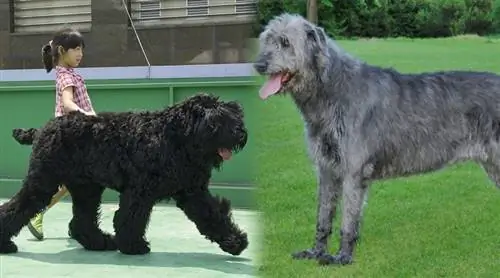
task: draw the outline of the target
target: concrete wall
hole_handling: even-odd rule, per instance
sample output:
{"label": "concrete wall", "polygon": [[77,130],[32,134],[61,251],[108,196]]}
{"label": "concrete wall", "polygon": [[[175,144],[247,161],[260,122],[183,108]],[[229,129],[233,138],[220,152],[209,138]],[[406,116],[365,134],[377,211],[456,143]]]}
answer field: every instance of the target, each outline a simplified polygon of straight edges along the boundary
{"label": "concrete wall", "polygon": [[[240,63],[248,61],[252,46],[247,43],[247,39],[252,36],[252,22],[239,20],[236,15],[234,21],[214,22],[208,24],[203,21],[197,21],[190,24],[152,26],[139,28],[138,33],[150,61],[152,65],[216,64],[223,63]],[[81,67],[140,66],[147,65],[133,30],[129,26],[129,19],[120,0],[92,0],[91,6],[92,20],[91,30],[81,30],[85,37],[87,46]],[[52,38],[53,33],[17,33],[11,29],[12,19],[8,0],[0,1],[0,68],[7,69],[34,69],[42,67],[40,53],[41,46]]]}

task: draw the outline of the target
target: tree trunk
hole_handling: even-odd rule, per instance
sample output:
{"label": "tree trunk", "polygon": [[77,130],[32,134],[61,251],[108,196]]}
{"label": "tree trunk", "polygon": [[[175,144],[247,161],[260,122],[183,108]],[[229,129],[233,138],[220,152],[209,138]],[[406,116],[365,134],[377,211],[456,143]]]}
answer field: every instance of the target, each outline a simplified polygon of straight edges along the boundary
{"label": "tree trunk", "polygon": [[311,22],[315,24],[317,24],[318,23],[317,14],[318,16],[317,0],[307,0],[307,5],[308,3],[307,10],[307,19]]}

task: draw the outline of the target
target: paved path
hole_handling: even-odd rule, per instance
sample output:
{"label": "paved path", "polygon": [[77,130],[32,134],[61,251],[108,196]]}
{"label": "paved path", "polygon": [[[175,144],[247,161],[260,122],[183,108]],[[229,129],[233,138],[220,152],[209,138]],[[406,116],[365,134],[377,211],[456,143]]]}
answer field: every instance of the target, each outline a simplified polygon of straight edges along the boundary
{"label": "paved path", "polygon": [[[92,252],[83,250],[77,242],[67,237],[67,225],[71,216],[71,203],[59,203],[46,214],[44,223],[46,240],[39,242],[33,239],[27,228],[23,229],[18,237],[14,239],[19,248],[19,253],[4,256],[0,256],[0,278],[54,278],[58,277],[85,278],[102,278],[106,277],[129,278],[169,277],[182,278],[198,278],[255,277],[256,254],[259,252],[260,232],[258,228],[258,213],[238,210],[234,212],[234,217],[237,222],[249,235],[250,246],[238,258],[222,252],[216,244],[210,242],[198,233],[194,224],[187,219],[181,211],[176,208],[167,206],[158,206],[154,209],[147,234],[152,250],[150,254],[142,256],[129,256],[114,252]],[[112,218],[116,205],[103,205],[101,226],[104,230],[112,231]]]}

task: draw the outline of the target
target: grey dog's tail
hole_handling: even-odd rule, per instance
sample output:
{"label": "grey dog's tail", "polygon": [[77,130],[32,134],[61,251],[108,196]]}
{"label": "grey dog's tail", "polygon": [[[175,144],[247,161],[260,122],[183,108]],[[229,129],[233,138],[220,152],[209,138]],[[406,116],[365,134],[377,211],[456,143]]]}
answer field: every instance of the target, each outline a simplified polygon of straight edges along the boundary
{"label": "grey dog's tail", "polygon": [[16,128],[12,130],[12,135],[16,141],[22,145],[31,145],[38,134],[38,129],[34,128],[23,129],[19,128]]}

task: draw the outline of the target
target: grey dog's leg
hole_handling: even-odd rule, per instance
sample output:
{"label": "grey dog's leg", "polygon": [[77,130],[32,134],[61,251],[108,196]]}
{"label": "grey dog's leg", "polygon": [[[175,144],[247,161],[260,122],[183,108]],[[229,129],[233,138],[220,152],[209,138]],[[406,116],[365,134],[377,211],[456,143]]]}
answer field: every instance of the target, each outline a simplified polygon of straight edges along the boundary
{"label": "grey dog's leg", "polygon": [[488,162],[485,162],[481,163],[488,176],[496,185],[500,190],[500,165],[499,167],[496,163]]}
{"label": "grey dog's leg", "polygon": [[[360,214],[359,221],[357,222],[356,231],[356,238],[359,243],[360,237],[360,231],[363,220],[364,211],[368,203],[368,189],[369,185],[367,182],[363,182],[362,185],[363,189],[364,187],[365,189],[363,192],[363,202]],[[342,237],[343,235],[342,230],[340,230],[340,236]]]}
{"label": "grey dog's leg", "polygon": [[[365,182],[364,181],[362,185],[364,189],[365,188],[367,189],[363,191],[363,202],[359,218],[359,221],[356,222],[355,237],[357,244],[361,240],[361,236],[360,231],[363,221],[363,219],[364,211],[368,203],[368,192],[367,187],[368,189],[369,184]],[[344,237],[343,236],[343,232],[342,229],[339,230],[340,238]]]}
{"label": "grey dog's leg", "polygon": [[323,255],[318,261],[322,264],[351,264],[355,245],[358,238],[363,206],[367,194],[368,186],[361,181],[361,176],[347,176],[343,182],[343,192],[342,196],[343,200],[343,205],[341,231],[340,248],[336,255],[333,256],[328,254]]}
{"label": "grey dog's leg", "polygon": [[328,240],[332,233],[332,223],[335,216],[338,200],[341,190],[341,183],[332,172],[331,170],[325,167],[319,167],[318,174],[319,185],[318,188],[318,200],[317,217],[316,230],[315,243],[313,248],[291,254],[294,259],[315,259],[321,257],[325,254],[327,254]]}

